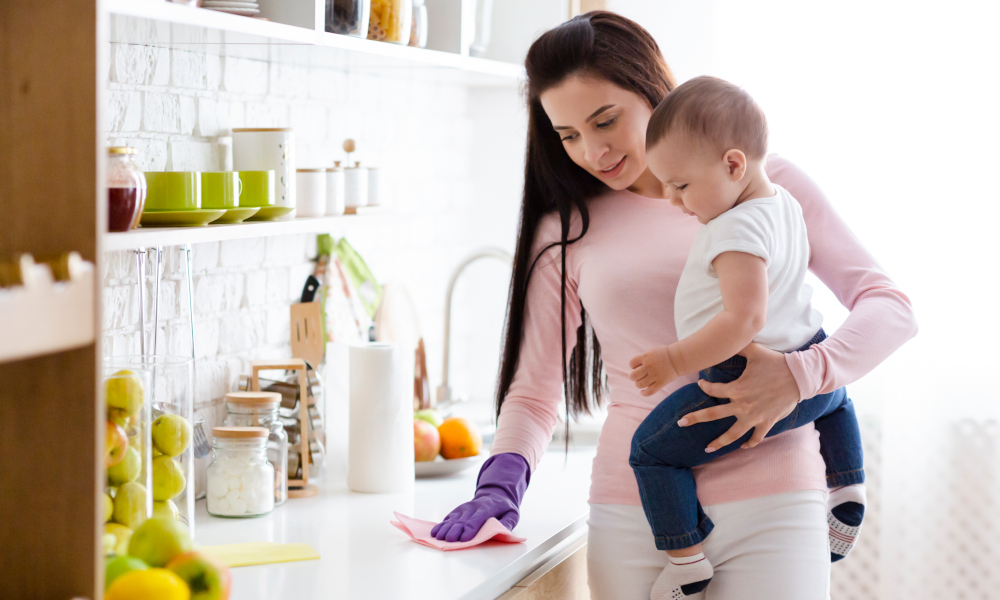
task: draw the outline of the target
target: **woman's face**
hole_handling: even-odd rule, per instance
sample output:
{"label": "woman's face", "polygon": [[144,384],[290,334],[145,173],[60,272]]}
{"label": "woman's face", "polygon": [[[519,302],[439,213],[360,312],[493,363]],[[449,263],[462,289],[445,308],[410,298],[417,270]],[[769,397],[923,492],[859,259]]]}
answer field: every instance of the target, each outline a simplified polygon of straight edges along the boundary
{"label": "woman's face", "polygon": [[564,149],[574,162],[613,189],[618,190],[629,188],[647,171],[645,152],[645,134],[652,110],[643,97],[602,79],[576,75],[572,75],[559,85],[540,94],[540,101],[556,132],[560,135]]}

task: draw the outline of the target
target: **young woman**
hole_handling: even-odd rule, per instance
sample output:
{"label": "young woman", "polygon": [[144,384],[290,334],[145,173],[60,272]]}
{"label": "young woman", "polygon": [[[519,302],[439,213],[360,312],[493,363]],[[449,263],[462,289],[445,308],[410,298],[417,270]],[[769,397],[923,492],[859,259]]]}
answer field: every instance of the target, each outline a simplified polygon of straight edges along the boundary
{"label": "young woman", "polygon": [[[653,38],[638,25],[611,12],[584,14],[540,36],[527,55],[529,130],[523,200],[497,399],[498,426],[490,456],[481,469],[474,499],[456,508],[431,531],[438,539],[469,540],[491,516],[513,529],[521,498],[559,420],[558,405],[564,392],[568,415],[587,412],[607,398],[607,414],[592,472],[588,551],[589,582],[592,599],[646,600],[668,557],[656,548],[628,461],[632,436],[639,424],[664,396],[695,380],[685,376],[662,390],[662,396],[644,397],[629,379],[629,360],[649,348],[676,342],[672,301],[698,223],[670,204],[645,162],[645,129],[653,109],[676,85]],[[735,417],[734,426],[710,446],[723,447],[753,428],[752,450],[735,452],[695,469],[698,497],[716,527],[703,549],[716,571],[708,590],[690,598],[716,599],[821,600],[828,597],[830,562],[824,465],[812,424],[763,440],[771,426],[793,410],[798,401],[839,388],[862,377],[917,332],[910,304],[842,221],[817,186],[789,161],[770,155],[765,169],[770,179],[790,191],[802,206],[812,253],[810,268],[851,312],[844,324],[825,340],[801,352],[781,354],[753,345],[746,350],[747,370],[732,384],[699,383],[707,393],[732,402],[688,417],[693,423]]]}

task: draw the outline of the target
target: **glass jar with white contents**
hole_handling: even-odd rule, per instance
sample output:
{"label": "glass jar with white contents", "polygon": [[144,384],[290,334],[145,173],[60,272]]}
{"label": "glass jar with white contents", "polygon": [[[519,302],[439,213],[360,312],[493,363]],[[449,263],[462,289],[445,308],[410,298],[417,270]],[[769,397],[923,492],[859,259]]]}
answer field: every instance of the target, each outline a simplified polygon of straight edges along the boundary
{"label": "glass jar with white contents", "polygon": [[278,411],[282,396],[276,392],[247,392],[228,392],[225,397],[227,414],[224,425],[240,427],[263,427],[268,429],[267,456],[275,472],[274,488],[275,506],[283,504],[288,498],[288,437]]}
{"label": "glass jar with white contents", "polygon": [[214,427],[213,431],[213,454],[212,461],[207,470],[207,510],[210,515],[222,517],[254,517],[269,513],[274,508],[274,470],[267,458],[268,429],[261,427]]}

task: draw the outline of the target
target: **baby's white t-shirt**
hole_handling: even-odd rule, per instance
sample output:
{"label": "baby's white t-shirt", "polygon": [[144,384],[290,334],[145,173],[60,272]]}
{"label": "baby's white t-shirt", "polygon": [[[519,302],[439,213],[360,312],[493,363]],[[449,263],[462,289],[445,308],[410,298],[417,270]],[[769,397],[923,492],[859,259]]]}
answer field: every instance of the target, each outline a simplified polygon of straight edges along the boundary
{"label": "baby's white t-shirt", "polygon": [[760,257],[766,262],[768,283],[768,300],[766,324],[753,341],[780,352],[794,351],[810,340],[822,325],[822,315],[811,306],[812,288],[804,282],[810,256],[806,226],[799,203],[788,191],[777,185],[772,184],[777,192],[775,196],[748,200],[732,208],[701,227],[696,234],[677,288],[675,300],[675,323],[679,340],[692,335],[724,309],[717,275],[711,262],[724,251],[740,251]]}

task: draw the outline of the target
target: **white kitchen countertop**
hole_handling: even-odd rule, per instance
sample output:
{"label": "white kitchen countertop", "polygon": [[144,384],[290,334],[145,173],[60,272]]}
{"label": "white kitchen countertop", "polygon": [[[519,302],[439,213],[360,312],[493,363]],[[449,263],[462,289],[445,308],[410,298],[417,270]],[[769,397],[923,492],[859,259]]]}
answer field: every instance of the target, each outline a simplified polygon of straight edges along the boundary
{"label": "white kitchen countertop", "polygon": [[[479,465],[451,477],[418,479],[412,493],[366,494],[348,491],[343,473],[330,473],[320,485],[320,494],[315,498],[292,499],[265,517],[250,519],[227,519],[208,516],[203,501],[197,502],[196,543],[206,545],[259,541],[310,543],[321,555],[321,560],[232,568],[233,586],[231,597],[240,600],[313,599],[362,600],[448,600],[496,598],[537,568],[555,553],[585,533],[591,468],[596,447],[570,448],[565,464],[562,446],[548,449],[530,482],[522,503],[520,520],[513,533],[528,540],[518,544],[492,542],[467,550],[444,552],[417,544],[390,524],[394,511],[425,520],[438,521],[459,504],[472,499]],[[484,461],[489,453],[485,447],[481,455]]]}

